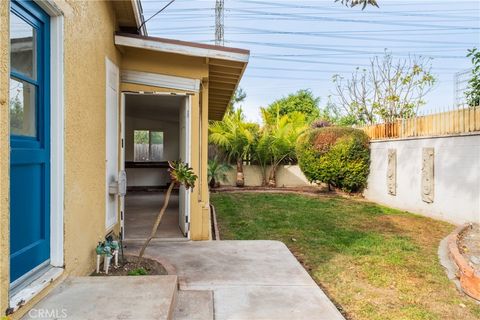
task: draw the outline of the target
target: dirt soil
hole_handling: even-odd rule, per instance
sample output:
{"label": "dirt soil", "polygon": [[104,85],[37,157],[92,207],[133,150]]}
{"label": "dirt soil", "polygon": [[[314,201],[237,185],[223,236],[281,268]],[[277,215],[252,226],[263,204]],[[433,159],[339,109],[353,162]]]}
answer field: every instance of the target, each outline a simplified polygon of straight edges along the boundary
{"label": "dirt soil", "polygon": [[146,258],[141,258],[134,256],[124,256],[124,262],[122,263],[121,255],[119,258],[119,267],[115,268],[113,265],[113,260],[108,272],[110,273],[106,274],[103,271],[103,264],[100,269],[100,273],[93,272],[90,276],[128,276],[130,271],[137,271],[140,269],[146,270],[146,274],[133,274],[136,275],[166,275],[168,274],[166,270],[158,261]]}
{"label": "dirt soil", "polygon": [[480,272],[480,224],[473,224],[463,232],[460,236],[458,240],[459,249],[461,253],[469,264],[475,271]]}

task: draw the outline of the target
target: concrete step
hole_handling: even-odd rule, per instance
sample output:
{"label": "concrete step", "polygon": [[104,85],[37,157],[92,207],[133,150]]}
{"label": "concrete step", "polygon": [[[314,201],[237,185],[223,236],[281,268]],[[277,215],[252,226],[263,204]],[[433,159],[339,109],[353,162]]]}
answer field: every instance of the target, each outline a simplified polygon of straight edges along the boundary
{"label": "concrete step", "polygon": [[54,314],[53,318],[65,318],[71,320],[95,320],[100,319],[111,320],[116,319],[131,320],[172,320],[178,289],[178,280],[176,275],[163,275],[161,276],[144,276],[74,277],[68,278],[57,287],[34,307],[34,312],[29,312],[21,319],[39,319],[39,312],[46,312],[50,315]]}
{"label": "concrete step", "polygon": [[202,291],[198,290],[182,290],[178,291],[177,302],[173,318],[175,320],[214,320],[214,315],[213,291],[207,290]]}

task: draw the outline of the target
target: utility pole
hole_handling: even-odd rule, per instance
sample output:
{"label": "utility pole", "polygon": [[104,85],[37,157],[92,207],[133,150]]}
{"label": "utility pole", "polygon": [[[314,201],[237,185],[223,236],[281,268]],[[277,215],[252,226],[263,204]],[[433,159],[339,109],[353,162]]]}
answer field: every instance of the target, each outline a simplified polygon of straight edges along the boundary
{"label": "utility pole", "polygon": [[224,0],[216,0],[215,11],[215,44],[218,45],[224,46]]}

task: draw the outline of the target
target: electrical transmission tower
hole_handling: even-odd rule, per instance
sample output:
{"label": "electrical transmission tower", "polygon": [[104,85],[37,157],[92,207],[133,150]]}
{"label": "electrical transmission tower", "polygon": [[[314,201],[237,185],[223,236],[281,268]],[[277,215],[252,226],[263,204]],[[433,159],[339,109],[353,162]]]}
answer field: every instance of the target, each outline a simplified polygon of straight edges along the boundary
{"label": "electrical transmission tower", "polygon": [[224,46],[224,0],[216,0],[215,11],[215,44],[218,45]]}

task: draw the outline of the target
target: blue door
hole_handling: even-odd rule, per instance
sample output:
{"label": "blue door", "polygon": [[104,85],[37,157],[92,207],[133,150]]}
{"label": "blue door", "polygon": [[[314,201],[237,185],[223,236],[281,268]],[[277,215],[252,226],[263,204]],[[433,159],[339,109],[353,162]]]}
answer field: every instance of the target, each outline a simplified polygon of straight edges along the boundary
{"label": "blue door", "polygon": [[50,33],[49,18],[44,11],[32,1],[12,1],[10,16],[10,99],[10,142],[11,146],[10,171],[10,282],[15,283],[21,282],[37,269],[49,263],[50,255],[50,91],[50,60]]}

